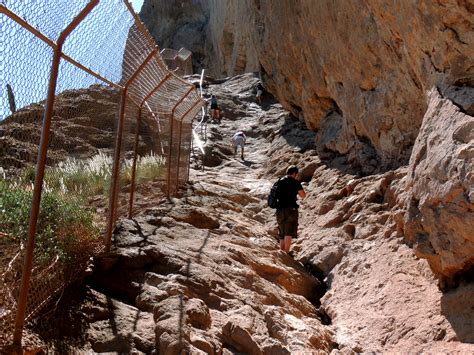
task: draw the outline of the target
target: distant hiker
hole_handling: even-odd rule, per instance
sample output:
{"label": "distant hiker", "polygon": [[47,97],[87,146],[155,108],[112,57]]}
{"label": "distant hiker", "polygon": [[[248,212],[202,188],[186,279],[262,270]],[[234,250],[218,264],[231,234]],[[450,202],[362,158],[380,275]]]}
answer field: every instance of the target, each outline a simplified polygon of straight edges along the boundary
{"label": "distant hiker", "polygon": [[260,105],[262,102],[263,94],[265,89],[264,88],[261,82],[258,82],[256,89],[256,100]]}
{"label": "distant hiker", "polygon": [[242,131],[238,131],[233,135],[232,140],[232,142],[234,150],[234,155],[238,154],[237,153],[238,147],[239,145],[241,148],[241,155],[242,161],[244,158],[244,147],[246,140],[246,136],[244,132]]}
{"label": "distant hiker", "polygon": [[297,238],[298,218],[298,212],[297,195],[302,199],[305,198],[306,194],[298,178],[298,168],[293,165],[286,170],[286,175],[278,180],[273,186],[269,196],[268,202],[269,206],[276,209],[276,215],[279,231],[280,249],[288,253],[290,249],[292,238]]}
{"label": "distant hiker", "polygon": [[211,119],[216,120],[219,122],[220,122],[221,118],[221,110],[219,106],[218,105],[217,97],[213,94],[211,96],[211,107],[210,105],[211,113]]}

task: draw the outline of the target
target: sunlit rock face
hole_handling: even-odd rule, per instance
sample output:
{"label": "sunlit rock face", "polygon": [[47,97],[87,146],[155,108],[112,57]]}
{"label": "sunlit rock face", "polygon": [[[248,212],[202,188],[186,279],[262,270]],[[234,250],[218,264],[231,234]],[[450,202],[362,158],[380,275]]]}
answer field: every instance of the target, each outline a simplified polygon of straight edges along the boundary
{"label": "sunlit rock face", "polygon": [[320,155],[340,156],[367,174],[407,163],[426,108],[426,91],[435,85],[442,91],[450,90],[452,86],[463,87],[474,85],[474,56],[473,33],[474,6],[468,1],[404,1],[400,2],[375,0],[359,1],[228,0],[174,1],[145,0],[141,16],[160,45],[175,47],[186,46],[195,52],[197,69],[203,67],[212,75],[232,75],[248,71],[260,70],[266,86],[286,108],[305,122],[310,129],[318,131],[317,142]]}
{"label": "sunlit rock face", "polygon": [[428,109],[425,115],[420,132],[413,149],[413,153],[410,159],[407,188],[408,193],[405,231],[408,239],[412,242],[417,255],[427,259],[435,273],[443,279],[451,279],[456,275],[472,272],[474,263],[474,118],[464,113],[448,99],[441,97],[437,90],[432,90],[429,95]]}

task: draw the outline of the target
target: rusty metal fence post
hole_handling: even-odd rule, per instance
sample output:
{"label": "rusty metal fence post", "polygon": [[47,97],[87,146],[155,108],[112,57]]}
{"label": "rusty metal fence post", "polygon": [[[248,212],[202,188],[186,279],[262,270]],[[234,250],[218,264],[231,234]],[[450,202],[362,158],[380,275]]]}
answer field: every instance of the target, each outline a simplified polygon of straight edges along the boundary
{"label": "rusty metal fence post", "polygon": [[157,92],[167,81],[171,77],[171,73],[169,73],[164,76],[164,78],[145,96],[140,104],[139,111],[137,119],[137,132],[135,137],[134,154],[132,166],[132,175],[130,192],[128,217],[132,219],[133,213],[133,206],[135,189],[136,169],[137,160],[138,152],[139,126],[141,120],[141,116],[143,112],[143,106],[149,98]]}
{"label": "rusty metal fence post", "polygon": [[[97,239],[106,250],[110,250],[113,230],[117,215],[126,216],[128,203],[128,216],[132,217],[137,179],[141,182],[139,155],[141,127],[146,124],[158,131],[146,136],[151,137],[145,151],[155,154],[154,141],[159,135],[160,170],[155,174],[165,179],[167,198],[176,191],[181,183],[180,177],[182,156],[181,144],[188,146],[190,132],[183,128],[183,120],[192,119],[191,114],[203,102],[197,93],[193,93],[194,87],[168,70],[160,56],[158,48],[127,0],[111,3],[94,0],[83,0],[74,3],[74,13],[64,15],[68,20],[58,28],[54,28],[54,19],[49,19],[53,25],[43,27],[51,32],[42,32],[41,26],[28,24],[22,2],[12,2],[14,8],[20,9],[22,16],[18,16],[3,3],[0,4],[0,15],[6,14],[6,18],[0,18],[0,25],[13,23],[24,28],[50,50],[48,58],[52,57],[49,78],[38,82],[48,86],[44,108],[41,107],[44,94],[27,96],[30,104],[20,103],[9,119],[17,128],[15,119],[30,109],[42,110],[42,123],[36,159],[33,191],[26,238],[27,244],[23,262],[21,282],[12,282],[9,295],[14,294],[16,299],[9,301],[9,315],[8,337],[17,348],[22,345],[22,336],[25,322],[43,307],[57,289],[63,288],[67,285],[57,263],[36,265],[36,250],[41,246],[41,230],[46,229],[42,222],[42,201],[50,189],[43,191],[43,185],[48,185],[51,171],[68,159],[78,158],[65,149],[52,160],[56,151],[49,151],[56,138],[55,133],[60,97],[68,98],[90,92],[113,95],[113,107],[120,110],[113,116],[114,133],[110,134],[110,145],[105,146],[107,162],[107,173],[111,175],[104,179],[110,186],[97,195],[87,195],[104,204],[94,210],[94,221],[97,225]],[[122,71],[118,79],[113,69],[108,71],[105,66],[95,65],[77,53],[88,55],[87,48],[91,37],[88,32],[101,18],[96,15],[102,11],[109,13],[119,6],[129,10],[121,13],[127,20],[122,27],[122,36],[117,36],[117,41],[122,40],[125,33],[126,41],[120,64]],[[67,85],[61,82],[64,63],[88,77],[83,83],[80,78],[73,82],[66,79]],[[53,270],[53,266],[58,268],[47,282],[58,276],[46,287],[40,278],[45,271]],[[144,106],[158,123],[151,126],[145,115]],[[82,199],[80,208],[98,207],[89,204],[90,200]],[[122,168],[131,168],[131,181],[123,174]],[[127,134],[134,128],[133,149],[127,148],[132,139]],[[130,191],[129,200],[123,197],[129,180]],[[26,10],[33,12],[35,8],[34,4],[26,5]],[[5,313],[0,311],[0,325],[8,323],[3,323]],[[73,46],[78,45],[78,41],[84,41],[78,51]],[[4,224],[0,223],[0,234],[4,235]],[[39,14],[48,20],[49,11]],[[78,111],[78,116],[63,116],[67,118],[83,118]],[[63,11],[70,8],[72,4],[64,4]],[[166,124],[170,124],[168,131],[170,137],[166,137]],[[2,122],[4,112],[0,111],[0,126]],[[12,39],[17,31],[9,31]],[[107,210],[107,217],[98,216]],[[0,203],[4,192],[0,188]],[[93,250],[94,256],[99,252],[98,248]],[[129,108],[138,108],[138,114]],[[176,176],[170,172],[176,167]],[[58,10],[56,16],[62,16],[62,12]],[[134,157],[130,166],[130,159],[132,152]],[[166,168],[161,168],[165,160],[167,164]],[[27,52],[30,56],[34,59],[34,53]],[[53,9],[57,4],[49,3]],[[43,290],[37,293],[38,287]],[[0,336],[0,347],[3,340]]]}
{"label": "rusty metal fence post", "polygon": [[189,94],[194,88],[194,86],[191,86],[187,92],[182,96],[180,100],[179,99],[173,107],[171,114],[170,136],[170,139],[169,144],[170,148],[168,153],[168,157],[169,163],[168,162],[167,180],[167,197],[170,198],[171,188],[170,183],[171,185],[171,149],[173,141],[173,130],[175,118],[175,112],[180,103],[184,101]]}
{"label": "rusty metal fence post", "polygon": [[138,153],[139,135],[140,127],[142,112],[142,106],[140,106],[137,118],[136,127],[136,131],[134,147],[134,153],[132,165],[132,173],[130,186],[129,209],[128,213],[128,217],[130,220],[133,216],[133,204],[135,188],[136,169]]}
{"label": "rusty metal fence post", "polygon": [[21,346],[21,342],[27,303],[27,299],[33,261],[33,254],[38,216],[40,205],[42,189],[46,160],[54,101],[60,62],[62,51],[62,47],[67,37],[77,26],[91,11],[98,4],[99,0],[91,0],[89,3],[73,21],[63,30],[58,39],[54,50],[54,54],[51,69],[47,100],[43,120],[43,124],[38,159],[37,163],[32,205],[30,215],[28,231],[28,239],[22,276],[13,336],[13,342],[14,346]]}
{"label": "rusty metal fence post", "polygon": [[[182,133],[182,128],[183,122],[186,117],[186,116],[201,102],[197,101],[185,112],[183,113],[180,121],[179,132],[178,154],[177,160],[178,162],[178,168],[176,174],[176,180],[179,181],[179,175],[180,169],[179,169],[181,158],[181,153]],[[184,180],[186,181],[188,177],[187,176]],[[188,172],[187,175],[189,175]]]}
{"label": "rusty metal fence post", "polygon": [[147,57],[134,73],[127,81],[122,92],[118,123],[118,127],[116,145],[112,170],[113,170],[111,182],[111,188],[109,206],[109,218],[105,238],[105,243],[106,251],[110,251],[111,238],[113,229],[113,225],[115,222],[115,216],[116,202],[118,190],[118,183],[120,159],[120,152],[122,140],[123,127],[128,89],[141,72],[146,66],[148,62],[152,60],[157,52],[155,48]]}

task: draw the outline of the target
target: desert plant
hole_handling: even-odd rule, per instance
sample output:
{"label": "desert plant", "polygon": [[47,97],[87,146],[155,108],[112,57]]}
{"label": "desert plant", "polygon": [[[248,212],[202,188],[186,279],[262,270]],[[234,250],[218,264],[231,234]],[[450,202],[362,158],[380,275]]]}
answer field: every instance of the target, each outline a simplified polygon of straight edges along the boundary
{"label": "desert plant", "polygon": [[[107,195],[110,185],[112,166],[112,158],[106,154],[100,153],[90,159],[82,160],[70,158],[53,167],[48,167],[45,172],[45,176],[37,228],[35,256],[35,262],[42,263],[57,255],[64,261],[76,261],[83,257],[88,257],[97,246],[101,230],[95,221],[95,213],[87,205],[89,197],[99,195]],[[35,171],[33,167],[27,167],[20,173],[16,183],[0,175],[0,231],[9,235],[24,243],[27,237]],[[137,182],[149,181],[163,175],[165,162],[163,158],[154,154],[139,157],[137,164]],[[122,164],[121,184],[129,183],[131,179],[132,160],[128,159]]]}
{"label": "desert plant", "polygon": [[46,185],[52,189],[66,193],[78,195],[86,197],[102,194],[107,194],[110,184],[112,165],[112,158],[102,152],[89,159],[83,160],[69,158],[55,166],[47,169],[45,176]]}
{"label": "desert plant", "polygon": [[31,190],[9,181],[5,179],[0,179],[0,231],[12,236],[16,236],[21,240],[26,239],[32,196]]}
{"label": "desert plant", "polygon": [[[136,183],[150,181],[160,177],[164,174],[165,159],[161,156],[152,153],[144,156],[139,156],[137,160],[136,177]],[[123,185],[130,183],[132,178],[132,168],[133,160],[129,159],[124,162],[122,171],[121,176],[121,181]]]}
{"label": "desert plant", "polygon": [[[84,207],[84,202],[76,198],[66,197],[62,194],[51,191],[43,191],[38,219],[34,260],[37,265],[47,262],[57,255],[63,262],[70,262],[85,257],[90,257],[93,250],[99,241],[100,231],[94,220],[94,215],[92,211]],[[9,181],[0,179],[0,211],[0,231],[13,237],[23,244],[27,238],[29,218],[32,198],[32,190],[28,186],[16,184]],[[78,244],[85,246],[79,255]]]}

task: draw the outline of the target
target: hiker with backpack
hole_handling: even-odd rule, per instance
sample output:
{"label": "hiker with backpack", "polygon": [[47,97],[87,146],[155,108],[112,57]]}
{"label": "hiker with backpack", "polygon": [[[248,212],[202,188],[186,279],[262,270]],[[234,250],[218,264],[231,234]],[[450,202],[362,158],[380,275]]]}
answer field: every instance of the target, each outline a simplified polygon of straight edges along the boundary
{"label": "hiker with backpack", "polygon": [[298,178],[298,168],[293,165],[287,168],[286,175],[276,181],[272,187],[268,199],[268,203],[269,207],[276,208],[276,216],[279,232],[280,249],[289,254],[292,239],[297,238],[298,216],[298,211],[297,196],[304,200],[306,194]]}
{"label": "hiker with backpack", "polygon": [[210,104],[211,118],[213,120],[217,120],[218,123],[220,123],[222,117],[221,114],[221,108],[219,107],[216,95],[212,94],[211,97],[210,101],[211,105]]}

